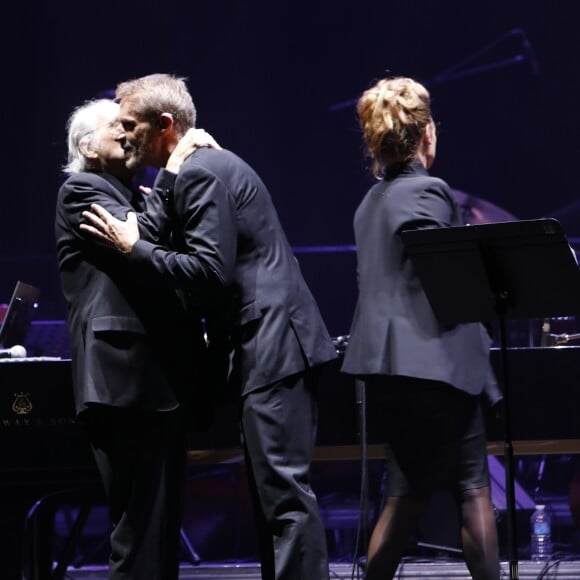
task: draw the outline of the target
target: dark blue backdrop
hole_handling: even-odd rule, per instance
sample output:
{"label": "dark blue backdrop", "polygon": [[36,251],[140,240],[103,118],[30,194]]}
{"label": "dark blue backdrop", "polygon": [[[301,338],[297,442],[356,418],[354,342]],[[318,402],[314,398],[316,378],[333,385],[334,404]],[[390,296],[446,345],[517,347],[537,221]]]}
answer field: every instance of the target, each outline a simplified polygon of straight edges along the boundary
{"label": "dark blue backdrop", "polygon": [[[64,318],[54,258],[53,221],[55,196],[62,179],[66,119],[73,107],[128,78],[154,72],[170,72],[185,76],[198,108],[200,125],[255,166],[268,184],[293,246],[352,245],[352,214],[371,181],[352,106],[333,107],[358,96],[374,80],[388,73],[414,76],[431,87],[434,111],[441,128],[438,159],[432,171],[457,188],[497,204],[520,218],[558,216],[571,236],[580,235],[580,215],[574,171],[580,151],[580,85],[577,17],[580,11],[575,0],[490,0],[478,3],[453,0],[263,1],[124,1],[95,4],[43,1],[13,4],[4,10],[2,114],[4,158],[0,245],[0,301],[6,301],[17,278],[39,285],[43,292],[39,317]],[[354,255],[300,254],[300,259],[333,334],[346,333],[355,295]],[[461,62],[455,76],[442,74]]]}

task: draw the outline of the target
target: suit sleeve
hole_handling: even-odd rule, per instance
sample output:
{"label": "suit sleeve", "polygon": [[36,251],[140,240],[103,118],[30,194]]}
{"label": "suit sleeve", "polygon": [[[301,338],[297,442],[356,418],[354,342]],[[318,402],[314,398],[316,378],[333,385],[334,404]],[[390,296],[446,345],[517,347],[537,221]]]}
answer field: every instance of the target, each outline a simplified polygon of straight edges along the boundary
{"label": "suit sleeve", "polygon": [[92,203],[98,203],[119,219],[125,220],[128,212],[133,210],[127,201],[105,180],[96,175],[80,173],[66,179],[61,191],[60,202],[64,214],[73,234],[78,238],[95,242],[94,239],[79,228],[80,224],[86,222],[82,215],[82,211],[89,210]]}
{"label": "suit sleeve", "polygon": [[154,183],[150,194],[145,196],[146,210],[138,215],[138,220],[141,239],[157,244],[165,246],[169,245],[171,230],[171,224],[173,201],[173,192],[177,175],[163,168],[158,173]]}
{"label": "suit sleeve", "polygon": [[214,292],[218,292],[232,283],[236,256],[237,244],[236,211],[233,199],[226,187],[215,174],[194,164],[189,164],[182,169],[176,181],[173,195],[175,212],[178,217],[176,227],[183,238],[184,246],[180,251],[170,250],[158,244],[145,240],[139,240],[134,246],[129,258],[131,262],[142,268],[152,270],[167,283],[175,287],[191,291],[198,295],[209,296]]}

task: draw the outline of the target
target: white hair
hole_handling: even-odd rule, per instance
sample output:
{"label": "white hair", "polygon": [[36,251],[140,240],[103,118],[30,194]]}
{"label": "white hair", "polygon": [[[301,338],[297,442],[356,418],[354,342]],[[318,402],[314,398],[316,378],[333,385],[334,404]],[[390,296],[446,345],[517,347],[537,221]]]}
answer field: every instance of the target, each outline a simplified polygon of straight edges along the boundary
{"label": "white hair", "polygon": [[113,121],[118,117],[119,104],[110,99],[97,99],[88,101],[75,109],[69,118],[67,124],[67,132],[68,158],[67,163],[63,168],[63,172],[67,174],[73,174],[88,170],[88,164],[87,159],[83,154],[80,148],[81,141],[86,141],[90,145],[93,134],[103,117],[108,118]]}

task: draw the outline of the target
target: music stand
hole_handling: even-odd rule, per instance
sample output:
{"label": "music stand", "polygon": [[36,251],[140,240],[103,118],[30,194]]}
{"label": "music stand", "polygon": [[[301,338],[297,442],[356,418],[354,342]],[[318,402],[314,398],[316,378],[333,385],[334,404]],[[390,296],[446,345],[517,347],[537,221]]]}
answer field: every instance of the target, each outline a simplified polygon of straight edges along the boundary
{"label": "music stand", "polygon": [[548,218],[543,219],[457,227],[424,229],[403,231],[401,235],[407,253],[415,269],[438,321],[443,325],[498,320],[500,333],[500,364],[504,397],[505,458],[506,492],[510,578],[518,579],[513,461],[511,434],[506,328],[506,320],[562,316],[580,313],[580,274],[575,256],[558,221]]}

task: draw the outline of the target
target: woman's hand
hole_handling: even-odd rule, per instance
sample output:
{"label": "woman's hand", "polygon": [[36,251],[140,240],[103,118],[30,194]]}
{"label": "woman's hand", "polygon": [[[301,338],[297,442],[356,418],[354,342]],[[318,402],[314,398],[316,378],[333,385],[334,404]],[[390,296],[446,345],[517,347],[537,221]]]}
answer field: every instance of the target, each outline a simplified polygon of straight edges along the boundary
{"label": "woman's hand", "polygon": [[222,149],[212,136],[203,129],[197,129],[193,128],[188,130],[186,134],[181,138],[176,147],[171,154],[166,165],[166,169],[177,174],[181,166],[185,159],[199,147],[211,147],[215,149]]}

